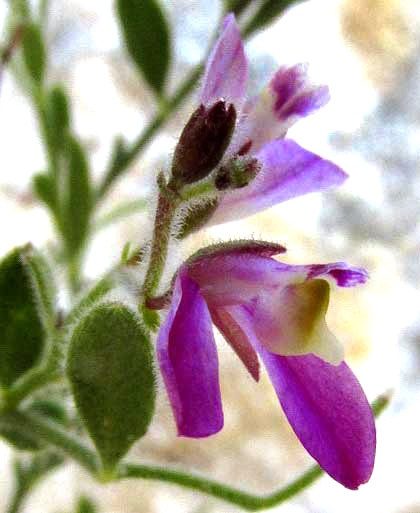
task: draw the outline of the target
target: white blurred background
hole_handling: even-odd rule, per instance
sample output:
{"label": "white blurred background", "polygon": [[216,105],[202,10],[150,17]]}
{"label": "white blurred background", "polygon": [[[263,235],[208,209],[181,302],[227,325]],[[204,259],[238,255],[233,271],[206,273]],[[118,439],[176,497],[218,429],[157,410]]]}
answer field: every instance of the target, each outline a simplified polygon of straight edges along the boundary
{"label": "white blurred background", "polygon": [[[371,400],[384,391],[394,390],[393,403],[378,421],[377,463],[370,482],[353,493],[326,477],[288,503],[272,510],[287,513],[420,513],[420,491],[418,486],[420,377],[420,166],[420,3],[416,0],[308,0],[292,8],[277,22],[248,41],[246,48],[251,64],[250,92],[257,92],[281,63],[308,62],[313,80],[330,85],[332,100],[326,108],[292,128],[288,134],[303,146],[338,163],[351,177],[341,189],[296,199],[241,222],[216,227],[190,241],[190,249],[210,240],[250,235],[280,242],[288,247],[287,262],[308,263],[342,260],[368,268],[371,278],[364,288],[333,291],[328,319],[330,327],[346,345],[348,360]],[[267,378],[255,385],[225,343],[220,345],[221,377],[227,428],[209,440],[178,440],[164,391],[160,390],[157,413],[147,436],[132,449],[132,459],[181,466],[257,492],[267,492],[297,476],[312,463],[286,423]],[[111,0],[52,0],[48,32],[50,49],[49,80],[64,82],[71,99],[75,127],[88,151],[94,173],[98,178],[105,167],[114,135],[121,134],[133,141],[156,108],[153,97],[123,51]],[[0,98],[0,256],[14,246],[31,241],[41,248],[55,237],[47,214],[31,195],[30,176],[46,167],[32,109],[9,73],[5,73]],[[25,513],[53,513],[71,510],[74,499],[83,492],[96,499],[101,513],[225,513],[239,510],[199,494],[158,483],[136,481],[101,487],[75,465],[67,465],[54,474],[27,499]],[[171,22],[175,60],[172,65],[171,90],[181,81],[189,67],[201,59],[220,17],[221,4],[202,0],[169,0],[161,2]],[[145,196],[157,171],[168,164],[178,134],[195,104],[193,95],[114,189],[103,209],[105,213],[114,202]],[[143,214],[130,217],[98,235],[89,254],[86,271],[93,279],[118,259],[125,241],[137,242],[145,222]],[[10,489],[10,449],[1,442],[0,511],[5,507]],[[0,0],[0,24],[4,21],[8,2]]]}

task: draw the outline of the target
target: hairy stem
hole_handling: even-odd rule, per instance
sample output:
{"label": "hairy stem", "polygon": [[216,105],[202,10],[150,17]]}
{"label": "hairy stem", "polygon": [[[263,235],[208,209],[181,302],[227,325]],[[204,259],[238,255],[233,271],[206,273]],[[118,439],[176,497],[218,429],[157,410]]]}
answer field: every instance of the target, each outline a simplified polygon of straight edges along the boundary
{"label": "hairy stem", "polygon": [[153,296],[160,282],[160,280],[166,261],[171,232],[173,218],[181,200],[177,193],[168,188],[163,182],[163,176],[158,179],[160,187],[158,202],[156,211],[152,245],[148,267],[143,287],[143,293],[147,297]]}
{"label": "hairy stem", "polygon": [[36,415],[25,412],[17,411],[3,414],[0,418],[0,426],[11,427],[18,429],[23,434],[27,433],[29,435],[38,437],[47,443],[59,449],[68,456],[77,462],[94,476],[98,476],[99,462],[94,452],[87,448],[75,437],[65,432],[62,428],[51,422],[43,419]]}
{"label": "hairy stem", "polygon": [[[128,463],[119,465],[114,479],[119,480],[129,478],[137,478],[167,482],[186,488],[198,491],[241,507],[249,511],[256,511],[272,507],[281,503],[296,495],[312,484],[312,483],[324,473],[317,464],[313,466],[301,476],[287,485],[267,495],[252,494],[234,487],[190,473],[151,465],[140,465]],[[61,428],[32,414],[17,412],[13,412],[0,417],[0,428],[3,423],[11,422],[15,428],[18,424],[20,430],[34,434],[72,458],[98,479],[101,480],[97,458],[94,452],[84,446],[80,441],[64,432]],[[389,403],[391,395],[385,394],[380,396],[371,404],[375,417],[379,416]]]}

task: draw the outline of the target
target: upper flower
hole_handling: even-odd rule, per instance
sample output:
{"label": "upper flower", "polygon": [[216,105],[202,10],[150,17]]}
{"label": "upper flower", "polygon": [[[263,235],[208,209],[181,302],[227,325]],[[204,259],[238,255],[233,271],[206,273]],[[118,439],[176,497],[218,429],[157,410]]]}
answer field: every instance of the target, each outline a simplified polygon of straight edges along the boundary
{"label": "upper flower", "polygon": [[[280,68],[259,96],[246,99],[245,94],[248,76],[248,65],[238,27],[232,13],[225,18],[221,34],[207,62],[200,98],[200,106],[184,131],[175,153],[174,166],[181,173],[177,160],[177,152],[188,156],[189,184],[195,167],[198,180],[210,173],[211,169],[200,164],[199,152],[203,150],[210,152],[204,159],[206,164],[211,161],[216,169],[216,186],[224,191],[217,203],[208,215],[211,225],[247,216],[294,197],[340,185],[348,176],[334,164],[301,147],[291,139],[285,139],[289,127],[299,119],[310,114],[328,102],[329,94],[327,86],[313,86],[309,83],[304,65]],[[206,121],[215,108],[224,113],[220,121],[221,129],[211,143],[204,143],[205,139],[212,130],[213,122]],[[246,173],[245,179],[229,182],[229,170],[236,174]],[[200,114],[206,122],[200,125],[195,119]],[[192,134],[191,125],[201,130]],[[236,126],[232,131],[232,121]],[[223,156],[219,151],[223,147]]]}
{"label": "upper flower", "polygon": [[259,373],[258,354],[264,363],[281,404],[295,432],[307,450],[331,476],[348,488],[355,488],[368,480],[373,468],[375,449],[375,426],[370,406],[355,376],[344,362],[340,345],[325,324],[325,314],[328,306],[330,282],[341,287],[350,287],[366,281],[366,272],[343,263],[291,266],[276,261],[270,256],[285,250],[279,245],[250,243],[240,247],[222,246],[219,250],[205,253],[183,265],[177,275],[169,313],[160,331],[157,344],[158,359],[180,435],[194,437],[209,436],[224,426],[218,375],[218,360],[212,327],[214,323],[253,377],[258,381]]}

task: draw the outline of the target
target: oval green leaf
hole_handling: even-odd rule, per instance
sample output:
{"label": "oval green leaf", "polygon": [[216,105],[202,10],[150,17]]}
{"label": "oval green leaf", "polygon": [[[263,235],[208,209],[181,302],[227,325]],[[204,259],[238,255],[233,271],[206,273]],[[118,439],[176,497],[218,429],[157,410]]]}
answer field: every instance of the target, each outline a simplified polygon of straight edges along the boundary
{"label": "oval green leaf", "polygon": [[43,80],[45,68],[46,55],[44,43],[41,31],[37,24],[30,22],[25,25],[22,42],[23,56],[24,62],[28,72],[31,77],[36,83],[40,84]]}
{"label": "oval green leaf", "polygon": [[43,348],[45,335],[43,323],[38,307],[33,282],[24,263],[26,248],[16,248],[0,261],[0,385],[6,388],[10,387],[18,378],[35,365],[41,354]]}
{"label": "oval green leaf", "polygon": [[170,62],[170,42],[169,27],[163,12],[157,0],[117,0],[117,12],[125,43],[132,59],[148,83],[158,96],[162,96]]}
{"label": "oval green leaf", "polygon": [[106,303],[94,308],[81,321],[74,331],[71,339],[68,358],[67,370],[77,408],[100,455],[105,469],[110,471],[134,442],[145,434],[153,414],[155,398],[155,380],[150,342],[144,332],[135,314],[121,303]]}
{"label": "oval green leaf", "polygon": [[76,138],[72,136],[67,136],[66,154],[68,165],[66,172],[66,193],[62,210],[63,224],[63,232],[65,239],[68,254],[70,257],[76,255],[82,248],[89,234],[90,217],[92,209],[93,194],[87,157],[83,148]]}

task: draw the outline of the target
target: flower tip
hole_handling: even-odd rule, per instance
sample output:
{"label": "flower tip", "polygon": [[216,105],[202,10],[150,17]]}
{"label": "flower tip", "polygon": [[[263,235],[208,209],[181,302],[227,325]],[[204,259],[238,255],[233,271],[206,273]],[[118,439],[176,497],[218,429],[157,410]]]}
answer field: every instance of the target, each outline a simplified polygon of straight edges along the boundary
{"label": "flower tip", "polygon": [[217,422],[211,425],[210,424],[197,426],[183,425],[178,426],[177,431],[177,437],[196,438],[205,438],[216,434],[223,429],[224,423],[223,417],[220,417]]}

